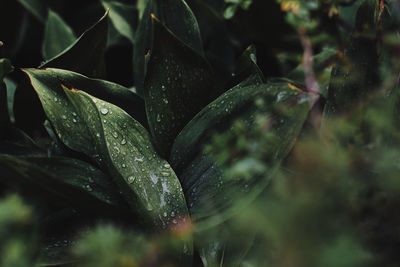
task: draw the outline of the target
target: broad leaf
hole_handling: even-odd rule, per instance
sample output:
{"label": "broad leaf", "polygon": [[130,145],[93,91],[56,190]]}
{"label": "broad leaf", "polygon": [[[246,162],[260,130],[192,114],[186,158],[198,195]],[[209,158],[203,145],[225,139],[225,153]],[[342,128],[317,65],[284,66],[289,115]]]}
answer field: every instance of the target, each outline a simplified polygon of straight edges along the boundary
{"label": "broad leaf", "polygon": [[151,54],[146,75],[144,96],[146,104],[146,111],[151,133],[157,148],[164,155],[168,154],[173,141],[182,128],[210,101],[210,96],[213,92],[212,77],[210,67],[203,57],[180,41],[154,17],[154,39],[153,50]]}
{"label": "broad leaf", "polygon": [[77,73],[71,71],[49,68],[44,69],[25,69],[29,74],[44,83],[50,88],[58,88],[61,82],[69,87],[78,88],[94,96],[116,105],[123,109],[137,120],[143,125],[147,126],[147,120],[145,114],[144,101],[132,91],[127,88],[112,82],[96,79],[92,79]]}
{"label": "broad leaf", "polygon": [[[192,218],[197,223],[199,229],[213,225],[225,220],[233,214],[240,211],[236,200],[240,198],[242,207],[257,196],[269,182],[274,172],[293,145],[316,97],[294,90],[295,86],[287,82],[282,81],[273,83],[252,85],[244,87],[240,84],[227,92],[203,109],[182,131],[178,136],[173,146],[170,158],[171,165],[178,174],[186,196]],[[257,111],[254,100],[259,98],[264,98],[266,109],[262,113],[268,127],[268,135],[260,133],[261,139],[254,141],[261,150],[254,150],[250,156],[241,160],[236,158],[236,164],[229,168],[239,168],[247,178],[236,179],[230,178],[225,166],[218,164],[210,154],[204,152],[205,146],[210,143],[213,133],[231,133],[235,122],[239,119],[250,129],[254,128]],[[259,153],[268,158],[269,162],[261,162],[256,158]],[[251,138],[251,130],[242,134]]]}
{"label": "broad leaf", "polygon": [[59,15],[51,10],[49,10],[45,27],[45,31],[44,40],[42,46],[42,52],[44,59],[48,60],[58,55],[65,49],[71,45],[76,39],[76,38],[72,30],[64,21]]}
{"label": "broad leaf", "polygon": [[45,112],[62,142],[70,148],[94,158],[104,170],[111,175],[121,191],[124,197],[139,215],[143,221],[147,221],[158,228],[174,227],[179,223],[184,223],[188,216],[185,200],[178,180],[174,172],[166,161],[160,158],[154,149],[147,131],[136,121],[120,108],[109,103],[93,97],[77,89],[61,89],[61,83],[57,86],[48,83],[37,78],[34,71],[26,70],[31,79],[33,85],[39,96]]}
{"label": "broad leaf", "polygon": [[155,14],[166,26],[169,29],[183,42],[190,47],[202,54],[203,52],[201,37],[197,21],[193,13],[184,0],[149,0],[145,9],[136,33],[134,55],[134,76],[135,84],[139,94],[143,94],[143,90],[146,68],[145,54],[152,50],[153,26],[152,28],[151,13]]}
{"label": "broad leaf", "polygon": [[85,162],[69,158],[55,157],[51,158],[34,156],[22,156],[0,155],[0,165],[3,173],[1,177],[2,183],[15,187],[23,191],[27,194],[40,194],[44,197],[54,201],[54,203],[101,212],[116,213],[114,212],[123,211],[124,203],[110,179],[101,171]]}
{"label": "broad leaf", "polygon": [[107,22],[108,10],[103,17],[99,21],[86,31],[72,44],[60,54],[41,65],[40,68],[46,68],[51,67],[56,68],[60,68],[73,71],[92,77],[101,77],[104,70],[103,65],[103,54],[106,48],[108,33],[108,20]]}
{"label": "broad leaf", "polygon": [[111,21],[120,34],[124,36],[128,39],[134,44],[135,27],[136,28],[138,14],[137,16],[137,9],[133,6],[125,4],[115,1],[106,1],[102,0],[101,2],[105,9],[109,9],[109,16]]}

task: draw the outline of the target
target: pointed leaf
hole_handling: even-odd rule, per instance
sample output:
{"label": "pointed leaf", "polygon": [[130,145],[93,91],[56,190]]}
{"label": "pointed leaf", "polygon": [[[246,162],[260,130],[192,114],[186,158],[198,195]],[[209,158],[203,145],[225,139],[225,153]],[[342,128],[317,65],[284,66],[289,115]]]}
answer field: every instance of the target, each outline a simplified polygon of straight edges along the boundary
{"label": "pointed leaf", "polygon": [[108,20],[107,22],[108,10],[103,17],[99,21],[86,31],[72,44],[57,56],[42,64],[40,67],[45,68],[49,67],[58,68],[74,71],[88,76],[95,77],[101,76],[103,71],[103,54],[106,47],[108,34]]}
{"label": "pointed leaf", "polygon": [[84,208],[101,212],[109,212],[114,213],[115,211],[122,210],[125,204],[121,199],[115,187],[107,176],[98,169],[84,162],[75,159],[58,157],[51,158],[32,156],[13,156],[4,154],[0,156],[0,166],[3,173],[1,177],[2,182],[21,189],[28,194],[40,193],[44,196],[61,204],[71,205],[78,208]]}
{"label": "pointed leaf", "polygon": [[[145,115],[144,101],[137,95],[126,87],[108,81],[96,79],[92,79],[74,72],[60,69],[46,68],[48,69],[24,69],[30,77],[34,77],[42,83],[46,84],[47,87],[52,88],[59,88],[61,82],[62,83],[70,87],[79,88],[96,97],[103,99],[120,107],[137,120],[143,125],[147,126],[147,119]],[[28,116],[25,113],[24,116]]]}
{"label": "pointed leaf", "polygon": [[49,10],[47,19],[45,27],[45,31],[44,40],[42,46],[42,52],[44,59],[48,60],[56,56],[73,43],[76,39],[76,38],[72,30],[64,21],[59,15],[51,10]]}
{"label": "pointed leaf", "polygon": [[123,193],[124,197],[144,221],[148,221],[158,227],[173,227],[176,223],[185,221],[188,214],[182,190],[175,174],[167,162],[159,157],[155,152],[148,133],[141,125],[120,108],[77,90],[62,89],[60,85],[50,87],[36,78],[33,71],[26,70],[31,79],[33,85],[39,96],[45,112],[63,143],[72,149],[92,157],[111,175]]}
{"label": "pointed leaf", "polygon": [[145,9],[136,34],[134,56],[134,76],[135,84],[139,94],[143,94],[144,81],[146,70],[145,54],[152,49],[153,28],[151,18],[152,13],[159,18],[161,22],[165,24],[167,28],[171,30],[181,41],[201,54],[203,54],[203,48],[199,27],[196,18],[184,0],[149,0]]}
{"label": "pointed leaf", "polygon": [[[290,150],[300,131],[315,98],[299,91],[293,90],[294,86],[284,81],[280,82],[254,85],[243,87],[239,85],[228,91],[205,108],[184,128],[175,141],[170,158],[171,164],[178,174],[189,204],[190,212],[199,229],[219,223],[238,211],[250,201],[254,199],[266,186],[282,160]],[[235,122],[240,119],[248,129],[253,129],[256,124],[255,119],[257,109],[253,100],[263,97],[266,109],[262,114],[270,124],[268,131],[268,135],[259,133],[264,139],[253,141],[261,143],[256,146],[262,151],[257,149],[247,158],[242,161],[237,159],[236,168],[247,170],[250,177],[243,180],[227,180],[227,167],[216,162],[210,154],[204,152],[205,146],[210,143],[213,133],[231,133]],[[262,163],[254,157],[261,153],[269,156],[271,162]],[[247,138],[251,138],[251,130],[246,130],[243,135],[250,134]],[[241,200],[241,206],[237,206],[237,199]]]}
{"label": "pointed leaf", "polygon": [[210,100],[210,94],[212,94],[212,76],[210,67],[203,57],[180,41],[154,17],[154,46],[149,60],[147,73],[145,81],[145,87],[144,96],[146,104],[146,111],[151,133],[157,148],[163,155],[167,155],[175,137],[194,115],[200,111]]}
{"label": "pointed leaf", "polygon": [[128,39],[134,44],[134,40],[135,30],[137,23],[137,9],[133,6],[122,3],[115,1],[106,1],[102,0],[101,2],[105,9],[110,9],[109,16],[111,21],[120,34],[124,36]]}

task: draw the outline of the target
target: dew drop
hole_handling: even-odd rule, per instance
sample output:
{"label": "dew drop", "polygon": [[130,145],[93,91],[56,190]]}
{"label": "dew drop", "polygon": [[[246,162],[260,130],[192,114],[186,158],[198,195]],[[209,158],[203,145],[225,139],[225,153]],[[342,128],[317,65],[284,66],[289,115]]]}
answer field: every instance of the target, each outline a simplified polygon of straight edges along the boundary
{"label": "dew drop", "polygon": [[131,184],[135,181],[135,177],[133,176],[129,176],[128,179],[127,178],[129,184]]}
{"label": "dew drop", "polygon": [[85,189],[90,192],[93,190],[91,186],[89,185],[85,185]]}
{"label": "dew drop", "polygon": [[57,97],[54,97],[54,102],[57,102],[58,101]]}
{"label": "dew drop", "polygon": [[162,91],[166,91],[166,88],[163,84],[161,87]]}
{"label": "dew drop", "polygon": [[117,138],[118,137],[118,133],[117,132],[113,132],[112,134],[114,138]]}
{"label": "dew drop", "polygon": [[66,115],[62,115],[63,120],[64,119],[67,119]]}
{"label": "dew drop", "polygon": [[167,213],[165,211],[163,214],[164,217],[167,217]]}
{"label": "dew drop", "polygon": [[156,120],[157,122],[161,122],[161,119],[160,114],[157,114]]}
{"label": "dew drop", "polygon": [[161,172],[162,175],[166,177],[170,176],[170,173],[168,172]]}
{"label": "dew drop", "polygon": [[170,103],[169,102],[166,98],[163,98],[163,102],[166,104]]}
{"label": "dew drop", "polygon": [[78,121],[75,119],[71,120],[75,123]]}
{"label": "dew drop", "polygon": [[75,117],[78,115],[74,112],[72,112],[72,115]]}
{"label": "dew drop", "polygon": [[127,143],[126,139],[122,139],[121,141],[121,145],[125,145]]}
{"label": "dew drop", "polygon": [[123,166],[121,167],[126,168],[126,165],[124,164],[121,165]]}
{"label": "dew drop", "polygon": [[108,114],[108,112],[109,112],[107,108],[101,108],[101,113],[104,115]]}

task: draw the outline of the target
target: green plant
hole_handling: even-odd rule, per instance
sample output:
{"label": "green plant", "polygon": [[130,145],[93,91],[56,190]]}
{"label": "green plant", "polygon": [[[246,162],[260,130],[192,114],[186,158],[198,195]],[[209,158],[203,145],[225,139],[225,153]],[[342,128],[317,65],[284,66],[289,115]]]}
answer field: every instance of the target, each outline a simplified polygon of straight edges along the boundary
{"label": "green plant", "polygon": [[[366,0],[362,1],[233,1],[167,0],[129,1],[87,1],[72,17],[49,1],[8,1],[3,6],[16,14],[24,14],[4,36],[3,52],[20,70],[13,68],[9,59],[0,59],[0,194],[4,197],[0,204],[1,263],[5,266],[334,266],[396,266],[398,242],[398,146],[399,142],[398,109],[398,72],[397,1]],[[20,58],[30,51],[41,52],[43,61],[36,69]],[[43,30],[43,40],[33,40],[29,47],[24,27]],[[101,18],[76,38],[76,29],[105,10]],[[273,22],[277,24],[277,31],[268,26]],[[68,1],[61,1],[68,10]]]}

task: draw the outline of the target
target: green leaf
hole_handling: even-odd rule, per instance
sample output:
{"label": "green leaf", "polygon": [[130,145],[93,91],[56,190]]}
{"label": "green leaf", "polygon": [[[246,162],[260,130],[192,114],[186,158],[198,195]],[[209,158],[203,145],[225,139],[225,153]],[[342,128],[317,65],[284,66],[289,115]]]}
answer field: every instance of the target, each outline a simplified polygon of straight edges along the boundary
{"label": "green leaf", "polygon": [[125,4],[115,1],[106,1],[102,0],[101,2],[105,9],[109,9],[109,16],[111,21],[120,34],[124,36],[128,39],[134,44],[135,29],[137,24],[137,9],[133,6]]}
{"label": "green leaf", "polygon": [[[221,222],[238,212],[259,194],[267,185],[282,160],[293,146],[311,107],[316,98],[301,92],[288,82],[281,81],[267,84],[257,84],[244,87],[240,84],[225,93],[202,110],[182,131],[175,140],[170,157],[170,163],[178,174],[188,202],[191,216],[196,223],[198,229],[206,228]],[[251,131],[257,123],[255,100],[263,98],[265,110],[261,113],[262,122],[269,126],[267,133],[257,133],[264,139],[254,140],[260,150],[254,150],[249,157],[235,160],[235,165],[229,164],[230,170],[215,161],[211,155],[203,150],[210,143],[213,133],[231,134],[234,130],[238,120],[245,138],[251,138]],[[253,156],[261,153],[270,160],[266,164]],[[228,177],[234,174],[239,175],[239,179]],[[226,137],[211,144],[216,145]],[[238,206],[237,199],[241,200]]]}
{"label": "green leaf", "polygon": [[[96,79],[92,79],[74,72],[60,69],[46,68],[48,69],[26,69],[30,74],[50,88],[58,88],[61,82],[71,88],[76,88],[84,91],[94,96],[105,100],[120,107],[137,120],[143,125],[147,126],[147,119],[145,115],[144,101],[136,94],[127,88],[112,82]],[[24,116],[28,116],[25,113]]]}
{"label": "green leaf", "polygon": [[40,22],[45,23],[47,11],[46,10],[47,1],[45,0],[19,0],[17,1],[26,8],[33,16],[37,18]]}
{"label": "green leaf", "polygon": [[65,49],[71,45],[76,39],[76,38],[72,30],[64,21],[59,15],[51,10],[49,10],[47,19],[45,27],[45,31],[44,40],[42,46],[42,52],[44,59],[48,60],[58,55]]}
{"label": "green leaf", "polygon": [[174,172],[166,161],[160,158],[154,149],[147,131],[136,121],[120,108],[77,90],[61,89],[61,83],[57,86],[40,79],[33,70],[24,70],[30,76],[32,84],[39,96],[45,112],[62,142],[70,148],[76,151],[81,152],[95,159],[113,178],[122,192],[123,196],[139,215],[142,220],[160,228],[173,227],[185,222],[188,216],[185,200],[178,180]]}
{"label": "green leaf", "polygon": [[103,54],[106,48],[108,33],[108,20],[107,22],[108,10],[99,21],[86,31],[72,44],[60,54],[41,65],[40,68],[46,68],[50,67],[55,68],[59,68],[73,71],[92,77],[100,77],[104,71],[103,62]]}
{"label": "green leaf", "polygon": [[145,83],[144,97],[146,104],[146,112],[152,136],[155,144],[159,151],[163,155],[167,155],[175,138],[180,131],[189,121],[197,113],[209,102],[213,91],[212,78],[210,67],[203,57],[180,41],[154,17],[154,41],[153,50],[150,57]]}
{"label": "green leaf", "polygon": [[231,88],[236,85],[243,81],[244,81],[250,77],[255,76],[257,77],[259,82],[262,83],[266,81],[264,76],[262,72],[259,68],[256,61],[256,50],[254,46],[250,45],[241,55],[238,59],[233,73],[233,77],[229,84],[232,85],[228,88]]}
{"label": "green leaf", "polygon": [[11,64],[10,60],[3,58],[1,59],[0,60],[0,124],[8,123],[10,122],[10,118],[8,110],[8,106],[7,89],[6,85],[3,80],[5,76],[9,73],[13,71],[13,67]]}
{"label": "green leaf", "polygon": [[100,212],[117,213],[124,210],[125,203],[121,199],[115,187],[107,176],[98,169],[85,162],[70,158],[56,157],[51,158],[36,156],[15,156],[2,154],[0,157],[0,166],[3,173],[1,177],[2,183],[10,185],[20,189],[27,194],[32,194],[35,196],[42,195],[48,200],[52,200],[59,204],[70,205],[77,208],[83,208]]}
{"label": "green leaf", "polygon": [[134,58],[134,76],[135,84],[139,94],[143,95],[143,89],[146,70],[145,54],[150,50],[152,50],[153,29],[152,24],[151,14],[155,14],[156,17],[183,42],[190,47],[202,54],[203,54],[203,47],[199,27],[196,18],[184,0],[149,0],[137,30],[135,41]]}

